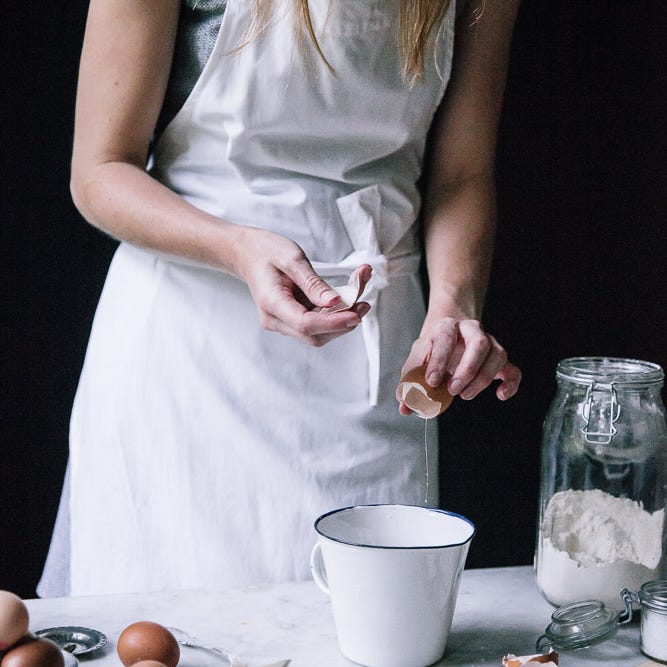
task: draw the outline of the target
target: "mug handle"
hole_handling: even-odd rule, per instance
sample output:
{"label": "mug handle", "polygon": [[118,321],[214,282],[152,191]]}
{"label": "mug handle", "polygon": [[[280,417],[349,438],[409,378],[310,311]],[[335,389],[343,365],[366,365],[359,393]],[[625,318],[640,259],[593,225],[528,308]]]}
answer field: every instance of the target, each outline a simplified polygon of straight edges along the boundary
{"label": "mug handle", "polygon": [[311,571],[314,581],[322,591],[328,595],[330,595],[330,591],[326,577],[326,571],[324,565],[321,549],[321,543],[317,542],[314,546],[311,552],[310,563]]}

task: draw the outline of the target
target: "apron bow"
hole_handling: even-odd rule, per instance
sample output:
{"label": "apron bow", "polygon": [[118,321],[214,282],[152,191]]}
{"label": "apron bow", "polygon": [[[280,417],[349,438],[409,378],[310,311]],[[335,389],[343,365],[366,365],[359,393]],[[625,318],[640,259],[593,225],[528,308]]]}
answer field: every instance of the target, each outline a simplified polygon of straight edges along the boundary
{"label": "apron bow", "polygon": [[386,257],[380,250],[376,225],[380,221],[381,209],[381,200],[379,188],[374,185],[355,192],[337,200],[338,209],[353,246],[354,250],[339,262],[332,263],[322,262],[313,262],[313,269],[324,278],[347,277],[361,264],[370,264],[373,269],[372,277],[360,299],[370,304],[371,310],[362,320],[361,325],[368,363],[369,393],[369,405],[377,406],[380,375],[380,332],[378,314],[376,308],[380,291],[389,285],[390,276],[408,275],[418,271],[421,254],[417,252],[390,258]]}

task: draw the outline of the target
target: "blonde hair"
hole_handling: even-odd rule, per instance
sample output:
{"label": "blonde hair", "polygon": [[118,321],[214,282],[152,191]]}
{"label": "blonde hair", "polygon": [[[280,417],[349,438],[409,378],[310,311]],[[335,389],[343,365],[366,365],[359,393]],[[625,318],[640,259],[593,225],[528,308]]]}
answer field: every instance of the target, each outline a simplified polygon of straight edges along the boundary
{"label": "blonde hair", "polygon": [[[423,75],[428,47],[431,42],[442,28],[444,17],[450,5],[450,0],[401,0],[399,16],[399,46],[403,63],[403,76],[411,85]],[[293,0],[294,10],[299,40],[304,43],[304,36],[312,45],[319,56],[333,73],[334,70],[322,50],[316,36],[308,5],[308,0]],[[243,48],[248,42],[262,34],[267,28],[270,21],[273,7],[273,0],[254,0],[253,16],[244,38],[238,48]]]}

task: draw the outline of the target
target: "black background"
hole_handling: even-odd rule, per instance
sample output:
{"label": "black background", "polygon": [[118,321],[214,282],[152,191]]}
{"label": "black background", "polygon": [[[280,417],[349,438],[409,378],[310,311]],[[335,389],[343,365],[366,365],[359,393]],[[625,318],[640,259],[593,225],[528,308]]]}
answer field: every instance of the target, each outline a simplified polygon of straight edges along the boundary
{"label": "black background", "polygon": [[[537,502],[541,424],[555,389],[554,372],[557,361],[568,356],[591,355],[629,356],[667,365],[667,306],[665,272],[665,95],[666,85],[664,51],[666,18],[664,0],[618,2],[525,0],[517,23],[499,143],[498,174],[500,211],[497,250],[485,317],[486,325],[508,349],[525,374],[520,396],[502,404],[488,391],[470,403],[457,400],[442,420],[442,505],[470,516],[479,525],[467,565],[474,567],[531,563]],[[115,244],[85,224],[70,203],[68,183],[76,73],[87,4],[81,1],[3,2],[1,79],[3,95],[0,229],[2,236],[2,323],[0,382],[0,587],[31,598],[45,558],[67,457],[68,416],[98,295]]]}

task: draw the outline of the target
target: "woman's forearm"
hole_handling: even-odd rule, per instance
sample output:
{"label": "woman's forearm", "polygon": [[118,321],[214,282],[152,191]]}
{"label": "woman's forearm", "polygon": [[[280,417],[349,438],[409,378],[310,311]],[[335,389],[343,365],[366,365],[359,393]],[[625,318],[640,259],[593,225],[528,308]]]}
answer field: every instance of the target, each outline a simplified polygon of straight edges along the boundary
{"label": "woman's forearm", "polygon": [[480,320],[491,266],[495,228],[496,206],[495,185],[491,176],[481,175],[467,178],[435,193],[427,193],[424,210],[425,223],[425,248],[429,280],[429,306],[425,326],[442,317],[450,317]]}
{"label": "woman's forearm", "polygon": [[495,156],[498,123],[500,115],[513,26],[519,0],[470,0],[457,27],[457,39],[450,84],[432,129],[428,160],[426,164],[427,186],[424,202],[425,245],[430,284],[429,309],[426,326],[441,317],[449,317],[480,320],[491,266],[496,221]]}
{"label": "woman's forearm", "polygon": [[111,161],[78,167],[74,165],[71,183],[73,200],[82,214],[89,222],[114,238],[170,255],[230,272],[236,273],[234,254],[240,230],[237,226],[221,220],[198,209],[155,180],[141,167],[122,161]]}
{"label": "woman's forearm", "polygon": [[79,71],[71,178],[71,191],[76,205],[89,222],[115,238],[164,253],[229,271],[236,271],[234,252],[239,229],[197,209],[151,177],[145,170],[150,143],[164,98],[177,30],[180,7],[178,0],[144,0],[137,2],[122,0],[91,0],[88,15]]}

